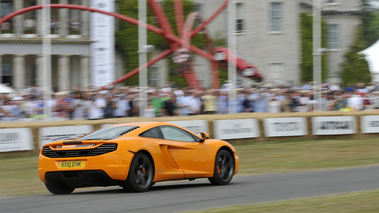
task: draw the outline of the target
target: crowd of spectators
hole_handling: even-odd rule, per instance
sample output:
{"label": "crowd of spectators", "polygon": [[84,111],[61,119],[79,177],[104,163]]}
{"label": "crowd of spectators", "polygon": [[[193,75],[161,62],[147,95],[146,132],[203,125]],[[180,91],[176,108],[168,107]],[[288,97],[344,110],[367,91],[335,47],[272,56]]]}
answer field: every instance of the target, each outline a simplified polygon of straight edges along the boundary
{"label": "crowd of spectators", "polygon": [[[241,88],[236,89],[236,99],[234,103],[236,107],[236,113],[249,112],[247,113],[262,112],[276,113],[285,112],[306,112],[313,111],[316,105],[321,107],[321,111],[353,111],[379,109],[379,86],[372,84],[358,84],[343,88],[336,84],[322,84],[322,91],[321,104],[314,97],[311,83],[298,86],[273,86],[268,84],[259,87]],[[70,91],[52,93],[50,100],[46,102],[47,108],[51,113],[51,118],[81,120],[139,116],[139,94],[138,87],[118,87],[107,90],[99,90],[91,88],[85,91],[75,88]],[[144,117],[179,116],[205,114],[228,114],[228,93],[229,87],[224,85],[219,89],[186,88],[181,89],[171,85],[163,88],[148,88],[148,105],[143,115]],[[45,118],[43,95],[40,89],[36,87],[30,87],[18,94],[4,94],[0,96],[0,119],[4,122]]]}

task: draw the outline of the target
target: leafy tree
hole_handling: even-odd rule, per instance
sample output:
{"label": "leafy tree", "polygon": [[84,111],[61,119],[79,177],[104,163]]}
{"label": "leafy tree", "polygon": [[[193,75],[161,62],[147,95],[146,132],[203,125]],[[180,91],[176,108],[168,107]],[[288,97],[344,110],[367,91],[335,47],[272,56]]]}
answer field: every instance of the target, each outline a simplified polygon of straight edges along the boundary
{"label": "leafy tree", "polygon": [[[301,44],[301,78],[302,82],[306,82],[313,81],[313,18],[312,14],[306,13],[301,13],[300,18]],[[323,82],[327,77],[327,56],[323,54],[322,59],[321,72]],[[322,47],[326,47],[326,29],[325,24],[326,23],[322,22],[322,36],[321,34]]]}
{"label": "leafy tree", "polygon": [[371,83],[371,76],[369,70],[368,62],[365,59],[365,55],[358,53],[363,50],[365,46],[365,42],[363,39],[363,30],[362,26],[359,26],[356,31],[355,36],[355,40],[351,46],[349,51],[344,55],[345,59],[342,65],[342,84],[347,85],[353,83]]}
{"label": "leafy tree", "polygon": [[373,8],[371,4],[370,5],[370,0],[361,0],[362,15],[363,31],[363,38],[365,42],[365,46],[366,48],[370,46],[374,43],[379,39],[379,13],[378,9]]}
{"label": "leafy tree", "polygon": [[[122,51],[125,57],[126,68],[125,73],[129,72],[139,66],[138,61],[138,26],[126,22],[120,21],[119,25],[119,29],[116,33],[116,45],[118,49]],[[119,9],[119,13],[133,18],[138,19],[138,0],[118,1]],[[164,0],[161,4],[170,24],[176,35],[178,35],[175,21],[174,0]],[[148,44],[154,45],[156,49],[161,50],[168,49],[169,46],[164,37],[148,31]],[[173,63],[170,56],[169,65],[169,80],[174,81],[180,86],[186,86],[186,82],[184,78],[176,73],[177,65]],[[189,0],[183,0],[183,9],[185,17],[187,17],[189,13],[193,12],[195,7],[193,2]],[[191,44],[201,48],[205,46],[205,41],[200,34],[191,39]],[[147,22],[150,24],[159,27],[154,15],[148,7]],[[125,81],[127,85],[138,85],[138,76],[135,76]]]}

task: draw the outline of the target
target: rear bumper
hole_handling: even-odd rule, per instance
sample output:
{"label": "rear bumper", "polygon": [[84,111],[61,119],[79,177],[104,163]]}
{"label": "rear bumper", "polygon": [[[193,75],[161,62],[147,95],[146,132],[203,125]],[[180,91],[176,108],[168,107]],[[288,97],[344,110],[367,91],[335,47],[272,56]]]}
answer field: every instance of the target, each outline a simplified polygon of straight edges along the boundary
{"label": "rear bumper", "polygon": [[[122,154],[118,151],[98,156],[91,157],[69,158],[49,158],[40,154],[39,158],[39,162],[38,169],[40,179],[44,182],[48,182],[57,178],[68,181],[81,182],[80,179],[95,183],[99,183],[91,179],[98,176],[100,180],[106,181],[106,186],[110,182],[106,179],[110,179],[116,181],[125,181],[128,175],[129,166],[134,155],[130,152]],[[85,161],[85,166],[82,168],[64,168],[66,169],[59,168],[59,162],[63,161]],[[97,184],[98,186],[102,186],[102,184]],[[89,185],[94,187],[94,184]],[[110,185],[114,185],[113,183]]]}
{"label": "rear bumper", "polygon": [[52,183],[56,183],[58,184],[63,182],[67,184],[69,187],[76,188],[84,187],[99,186],[106,186],[119,185],[121,181],[116,181],[111,178],[103,171],[63,171],[59,172],[48,172],[45,174],[45,178],[47,182]]}

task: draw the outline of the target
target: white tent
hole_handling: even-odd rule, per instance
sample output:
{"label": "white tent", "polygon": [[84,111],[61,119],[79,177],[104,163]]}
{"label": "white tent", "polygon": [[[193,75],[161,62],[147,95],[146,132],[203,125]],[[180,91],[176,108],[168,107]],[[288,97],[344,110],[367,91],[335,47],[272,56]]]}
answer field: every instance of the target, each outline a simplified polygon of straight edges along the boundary
{"label": "white tent", "polygon": [[0,94],[10,94],[15,93],[15,89],[14,91],[11,87],[9,87],[3,84],[0,84]]}
{"label": "white tent", "polygon": [[367,61],[368,61],[369,69],[371,73],[372,78],[372,82],[379,82],[379,40],[374,43],[374,44],[362,51],[360,53],[364,54]]}

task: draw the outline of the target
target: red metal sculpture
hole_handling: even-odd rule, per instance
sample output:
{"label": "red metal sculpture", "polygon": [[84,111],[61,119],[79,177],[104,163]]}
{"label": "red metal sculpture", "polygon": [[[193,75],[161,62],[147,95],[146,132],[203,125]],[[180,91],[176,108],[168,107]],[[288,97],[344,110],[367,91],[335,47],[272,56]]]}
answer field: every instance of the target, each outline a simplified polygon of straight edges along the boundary
{"label": "red metal sculpture", "polygon": [[[224,66],[229,60],[219,60],[212,55],[217,53],[207,32],[205,31],[205,36],[207,43],[207,51],[203,51],[195,46],[191,45],[191,38],[198,34],[201,31],[205,30],[206,26],[210,23],[225,9],[229,2],[229,0],[225,0],[220,7],[216,10],[214,14],[204,21],[192,31],[194,21],[198,14],[197,12],[190,13],[185,22],[183,13],[182,0],[174,0],[175,17],[179,38],[175,35],[161,6],[154,0],[148,0],[153,13],[156,15],[160,28],[139,21],[130,17],[116,13],[101,10],[89,7],[79,5],[61,4],[39,5],[28,7],[9,14],[0,19],[0,25],[4,22],[16,16],[29,11],[41,9],[46,6],[53,8],[64,8],[90,11],[112,16],[135,25],[143,25],[149,30],[165,37],[166,41],[169,43],[170,49],[164,51],[149,61],[144,67],[148,67],[173,53],[175,54],[174,60],[183,65],[184,64],[186,68],[182,72],[190,87],[199,87],[200,85],[193,69],[191,60],[185,60],[190,58],[190,52],[200,55],[211,62],[212,80],[212,87],[218,89],[219,85],[218,65]],[[237,70],[242,73],[247,73],[249,78],[259,81],[261,81],[262,77],[258,70],[252,64],[249,71]],[[126,74],[113,82],[112,85],[117,84],[137,74],[142,67],[139,67]],[[245,66],[247,62],[245,62],[241,59],[235,61],[242,61]],[[242,67],[237,64],[237,68]]]}

